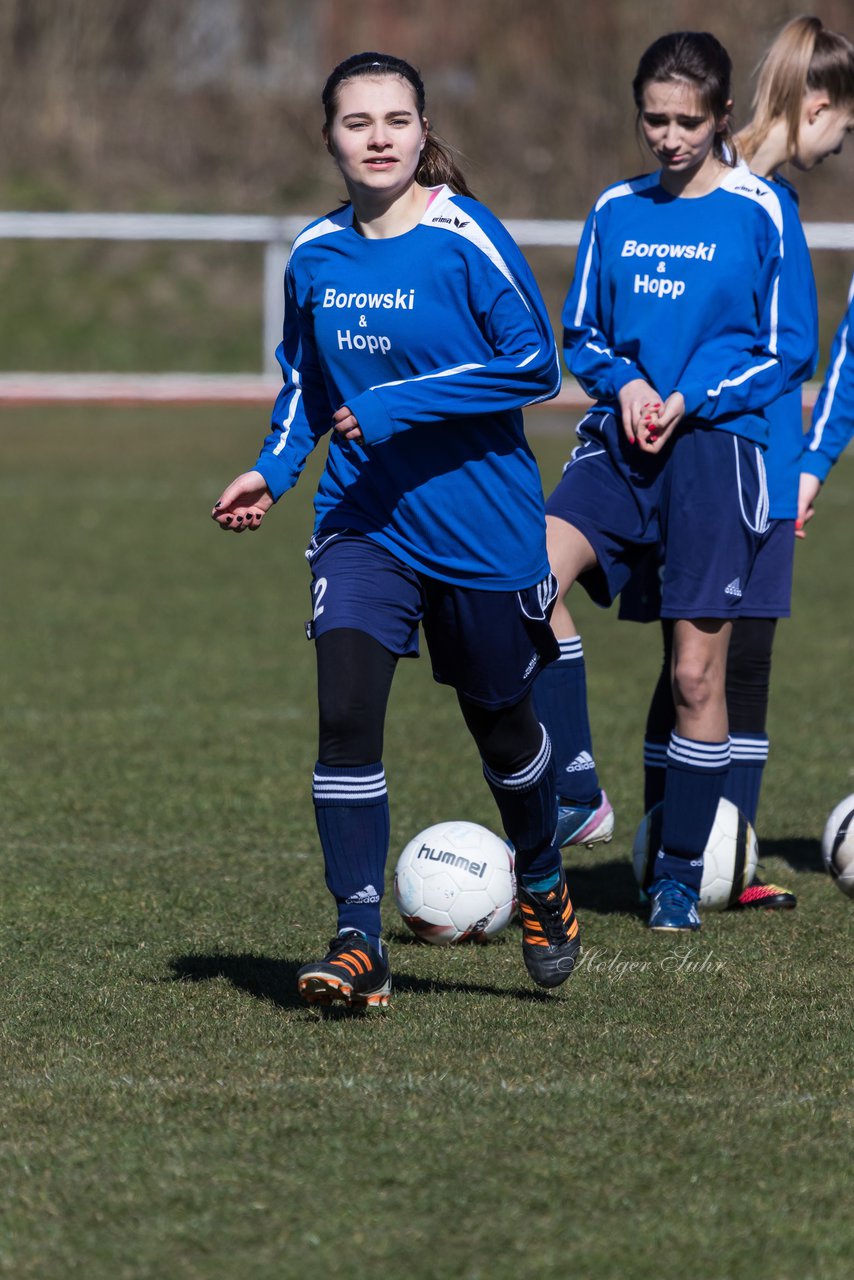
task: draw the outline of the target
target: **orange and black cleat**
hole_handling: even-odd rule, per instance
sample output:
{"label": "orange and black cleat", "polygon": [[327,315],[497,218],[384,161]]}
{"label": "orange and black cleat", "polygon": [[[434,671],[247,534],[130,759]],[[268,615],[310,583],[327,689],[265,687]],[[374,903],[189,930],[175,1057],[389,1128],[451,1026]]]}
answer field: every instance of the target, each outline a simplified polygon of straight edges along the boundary
{"label": "orange and black cleat", "polygon": [[310,1004],[330,1006],[334,1001],[340,1001],[352,1008],[383,1007],[388,1005],[392,985],[387,948],[381,944],[379,953],[357,930],[346,930],[331,940],[329,951],[322,961],[304,966],[298,971],[298,988],[300,996]]}
{"label": "orange and black cleat", "polygon": [[522,952],[527,970],[534,982],[543,987],[550,988],[558,986],[570,976],[580,950],[579,927],[572,907],[564,872],[562,867],[559,882],[553,889],[540,893],[529,891],[521,883],[518,888],[518,899],[523,929]]}
{"label": "orange and black cleat", "polygon": [[757,878],[742,892],[734,905],[738,909],[742,908],[771,910],[794,909],[797,904],[797,899],[794,893],[782,887],[772,884],[766,884]]}

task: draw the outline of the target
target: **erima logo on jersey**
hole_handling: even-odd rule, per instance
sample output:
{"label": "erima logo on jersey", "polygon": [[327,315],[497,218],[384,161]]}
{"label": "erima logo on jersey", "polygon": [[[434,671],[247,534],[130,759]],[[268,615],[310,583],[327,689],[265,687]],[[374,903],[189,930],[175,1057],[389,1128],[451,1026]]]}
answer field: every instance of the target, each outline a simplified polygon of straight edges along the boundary
{"label": "erima logo on jersey", "polygon": [[762,189],[758,186],[755,187],[742,184],[735,186],[734,191],[740,191],[763,198],[768,194],[768,191]]}
{"label": "erima logo on jersey", "polygon": [[380,900],[380,896],[377,890],[372,884],[368,884],[362,889],[353,894],[346,899],[346,904],[377,904]]}
{"label": "erima logo on jersey", "polygon": [[702,241],[696,244],[674,244],[640,242],[628,238],[624,243],[620,256],[629,257],[683,258],[707,261],[712,261],[716,250],[716,243],[708,244]]}
{"label": "erima logo on jersey", "polygon": [[453,218],[440,216],[436,216],[430,220],[434,224],[439,224],[452,225],[460,229],[464,228],[468,225],[470,220],[461,220],[454,216]]}
{"label": "erima logo on jersey", "polygon": [[742,598],[742,589],[740,581],[740,578],[737,578],[725,587],[725,594],[738,598]]}
{"label": "erima logo on jersey", "polygon": [[565,773],[579,772],[593,769],[595,765],[591,755],[585,751],[581,751],[575,758],[564,770]]}

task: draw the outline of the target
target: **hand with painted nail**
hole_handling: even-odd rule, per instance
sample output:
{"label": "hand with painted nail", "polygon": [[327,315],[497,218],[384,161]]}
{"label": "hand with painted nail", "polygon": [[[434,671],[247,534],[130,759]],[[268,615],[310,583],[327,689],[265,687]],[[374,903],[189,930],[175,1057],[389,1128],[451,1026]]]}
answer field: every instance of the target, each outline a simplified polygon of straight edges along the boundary
{"label": "hand with painted nail", "polygon": [[224,491],[211,511],[212,518],[222,529],[240,533],[246,530],[257,530],[264,516],[273,504],[273,498],[262,475],[254,470],[239,475]]}
{"label": "hand with painted nail", "polygon": [[629,443],[640,443],[641,437],[647,435],[650,427],[654,425],[662,402],[658,392],[643,379],[635,379],[620,388],[618,396],[622,417],[622,425]]}
{"label": "hand with painted nail", "polygon": [[801,473],[799,481],[798,508],[795,524],[795,534],[797,538],[803,539],[807,536],[805,527],[815,515],[814,502],[821,488],[821,481],[815,476],[808,473]]}
{"label": "hand with painted nail", "polygon": [[675,430],[684,416],[685,410],[684,398],[680,392],[674,391],[663,403],[659,403],[653,412],[652,407],[647,412],[642,429],[638,434],[638,443],[643,452],[654,453],[660,452]]}

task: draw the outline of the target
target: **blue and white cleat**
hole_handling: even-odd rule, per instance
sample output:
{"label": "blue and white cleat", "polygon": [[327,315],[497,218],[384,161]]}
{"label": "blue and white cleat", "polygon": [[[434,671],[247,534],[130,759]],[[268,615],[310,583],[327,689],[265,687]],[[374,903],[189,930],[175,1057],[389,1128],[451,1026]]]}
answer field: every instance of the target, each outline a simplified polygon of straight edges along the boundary
{"label": "blue and white cleat", "polygon": [[555,841],[561,848],[574,845],[584,845],[590,847],[599,842],[609,842],[613,839],[615,820],[613,809],[604,790],[601,790],[598,804],[591,806],[572,806],[559,804]]}
{"label": "blue and white cleat", "polygon": [[702,926],[697,907],[699,897],[694,891],[674,879],[663,878],[655,881],[649,886],[648,893],[651,905],[648,924],[650,929],[665,932],[694,932]]}

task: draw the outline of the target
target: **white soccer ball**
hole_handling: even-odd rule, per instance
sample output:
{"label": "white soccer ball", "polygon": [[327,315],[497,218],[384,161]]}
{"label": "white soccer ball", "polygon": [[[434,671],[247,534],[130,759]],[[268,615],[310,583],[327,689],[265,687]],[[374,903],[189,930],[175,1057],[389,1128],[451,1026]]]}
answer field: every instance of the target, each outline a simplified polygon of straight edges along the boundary
{"label": "white soccer ball", "polygon": [[501,931],[512,918],[516,904],[516,886],[513,851],[505,841],[484,827],[471,822],[449,821],[430,826],[410,840],[400,855],[394,874],[394,898],[404,921],[420,939],[436,945],[485,940]]}
{"label": "white soccer ball", "polygon": [[[756,871],[758,847],[754,830],[742,813],[728,800],[721,798],[704,853],[700,900],[700,906],[708,910],[723,910],[735,904],[743,890],[751,883]],[[633,845],[633,867],[638,884],[645,892],[655,877],[654,863],[661,843],[662,805],[658,803],[640,822]]]}
{"label": "white soccer ball", "polygon": [[834,808],[827,821],[822,838],[822,855],[827,870],[840,890],[849,897],[854,897],[854,793],[842,801]]}

